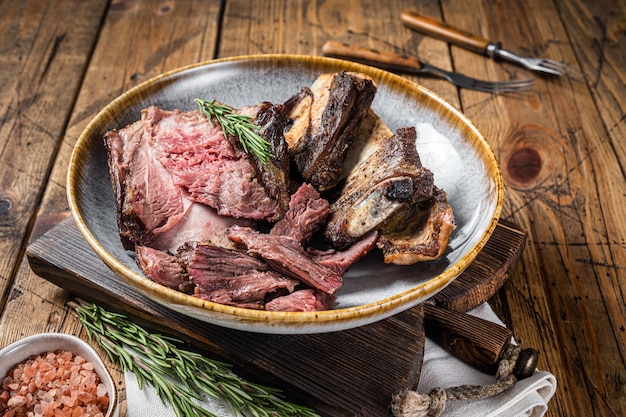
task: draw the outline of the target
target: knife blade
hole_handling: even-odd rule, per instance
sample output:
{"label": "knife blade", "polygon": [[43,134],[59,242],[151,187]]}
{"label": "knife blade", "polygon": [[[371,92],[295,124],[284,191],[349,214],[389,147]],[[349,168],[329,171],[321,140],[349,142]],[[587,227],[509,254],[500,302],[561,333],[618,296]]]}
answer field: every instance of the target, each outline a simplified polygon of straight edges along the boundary
{"label": "knife blade", "polygon": [[486,56],[493,59],[502,59],[517,64],[530,70],[546,74],[569,77],[575,79],[581,79],[582,75],[579,70],[564,63],[549,59],[543,58],[523,57],[509,50],[503,49],[501,42],[493,42],[449,25],[441,21],[412,10],[406,10],[401,13],[401,20],[404,25],[412,29]]}

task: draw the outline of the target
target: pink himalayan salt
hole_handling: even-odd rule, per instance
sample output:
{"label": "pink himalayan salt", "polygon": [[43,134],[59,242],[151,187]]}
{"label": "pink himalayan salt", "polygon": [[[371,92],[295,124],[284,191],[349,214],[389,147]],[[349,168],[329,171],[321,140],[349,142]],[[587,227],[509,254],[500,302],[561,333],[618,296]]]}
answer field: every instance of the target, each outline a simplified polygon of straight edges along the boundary
{"label": "pink himalayan salt", "polygon": [[26,361],[18,365],[1,381],[0,400],[0,417],[24,417],[28,416],[43,417],[103,417],[108,406],[109,400],[106,390],[95,371],[92,364],[79,355],[74,355],[68,351],[57,351],[30,358]]}

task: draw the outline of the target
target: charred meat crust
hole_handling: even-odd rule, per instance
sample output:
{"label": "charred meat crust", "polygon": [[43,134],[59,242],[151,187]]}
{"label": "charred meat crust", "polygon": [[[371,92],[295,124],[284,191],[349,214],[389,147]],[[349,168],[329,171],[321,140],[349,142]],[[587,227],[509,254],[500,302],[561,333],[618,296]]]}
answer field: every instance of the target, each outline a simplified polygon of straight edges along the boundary
{"label": "charred meat crust", "polygon": [[366,159],[356,166],[347,178],[339,198],[331,204],[331,216],[326,226],[325,236],[335,247],[345,248],[361,238],[368,233],[379,228],[398,211],[405,207],[431,198],[434,186],[434,179],[431,171],[421,166],[421,162],[415,146],[416,136],[415,128],[398,129],[395,136],[379,142],[379,147]]}
{"label": "charred meat crust", "polygon": [[[328,88],[320,79],[322,92],[316,91],[315,83],[312,88],[316,100],[326,100],[325,105],[321,106],[317,102],[312,108],[311,120],[319,120],[319,126],[312,122],[304,139],[298,141],[291,150],[294,162],[304,180],[309,182],[320,191],[324,191],[333,187],[338,183],[341,172],[341,167],[352,140],[352,136],[358,127],[373,101],[377,88],[371,79],[345,72],[341,72],[333,75]],[[321,111],[321,115],[312,113],[316,111]]]}
{"label": "charred meat crust", "polygon": [[447,194],[442,190],[435,187],[432,198],[416,205],[409,206],[395,214],[383,227],[377,245],[383,252],[385,262],[402,265],[407,265],[439,258],[444,252],[447,247],[450,235],[455,227],[452,209],[447,200]]}
{"label": "charred meat crust", "polygon": [[287,142],[285,140],[283,133],[289,121],[286,112],[282,105],[273,105],[269,103],[265,103],[260,107],[253,123],[260,127],[259,135],[265,139],[271,146],[271,150],[272,156],[266,164],[253,155],[252,160],[261,184],[264,188],[271,199],[275,200],[278,204],[277,215],[269,220],[275,221],[282,217],[288,207],[290,197],[289,193],[290,171],[290,161]]}

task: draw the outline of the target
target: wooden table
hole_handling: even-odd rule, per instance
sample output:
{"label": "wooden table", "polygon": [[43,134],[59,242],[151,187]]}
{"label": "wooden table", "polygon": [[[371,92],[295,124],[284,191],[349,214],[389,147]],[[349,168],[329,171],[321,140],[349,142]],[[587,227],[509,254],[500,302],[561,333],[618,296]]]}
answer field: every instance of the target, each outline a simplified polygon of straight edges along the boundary
{"label": "wooden table", "polygon": [[[442,80],[410,76],[461,109],[487,137],[500,162],[505,183],[503,218],[528,230],[528,242],[522,260],[492,304],[522,344],[540,349],[539,367],[554,373],[559,382],[557,393],[550,403],[548,416],[626,416],[626,3],[609,0],[517,0],[498,2],[476,0],[302,1],[249,2],[240,0],[208,1],[0,0],[0,240],[0,347],[30,334],[48,331],[82,334],[80,323],[65,305],[71,295],[32,272],[25,258],[26,245],[69,215],[65,192],[65,177],[72,147],[85,125],[106,104],[131,87],[164,71],[206,60],[237,55],[272,53],[320,54],[326,40],[337,40],[384,50],[414,54],[435,65],[489,80],[530,77],[530,73],[513,65],[498,63],[403,28],[399,18],[400,12],[410,7],[481,35],[501,40],[509,49],[565,61],[584,71],[584,81],[538,77],[532,93],[514,96],[488,94],[458,89]],[[122,381],[118,368],[115,377]]]}

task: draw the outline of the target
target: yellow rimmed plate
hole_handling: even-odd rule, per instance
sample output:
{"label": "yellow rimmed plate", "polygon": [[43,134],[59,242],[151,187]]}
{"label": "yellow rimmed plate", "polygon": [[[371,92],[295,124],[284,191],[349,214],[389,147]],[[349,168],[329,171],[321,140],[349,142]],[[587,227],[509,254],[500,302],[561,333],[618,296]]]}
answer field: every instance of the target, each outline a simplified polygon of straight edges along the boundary
{"label": "yellow rimmed plate", "polygon": [[[455,279],[474,259],[491,236],[499,218],[502,202],[502,179],[497,161],[487,141],[471,122],[461,112],[432,92],[399,76],[375,68],[336,59],[294,55],[259,55],[221,59],[189,66],[162,74],[139,85],[117,98],[96,115],[79,137],[70,160],[67,184],[69,205],[76,224],[90,246],[117,275],[155,301],[173,310],[207,322],[235,329],[265,333],[296,334],[338,331],[372,323],[406,310],[431,297]],[[452,235],[448,251],[440,260],[408,266],[385,265],[377,250],[358,262],[345,274],[343,287],[337,292],[337,303],[333,310],[318,312],[270,312],[228,306],[201,300],[162,286],[146,278],[122,246],[117,227],[114,194],[109,178],[103,136],[108,130],[123,127],[139,119],[141,110],[152,105],[167,109],[191,110],[197,108],[193,98],[216,99],[236,107],[255,104],[264,101],[282,103],[305,86],[310,86],[322,72],[355,71],[369,74],[379,86],[372,107],[392,130],[413,125],[418,131],[417,146],[423,165],[433,171],[436,185],[446,191],[454,211],[457,227]]]}

